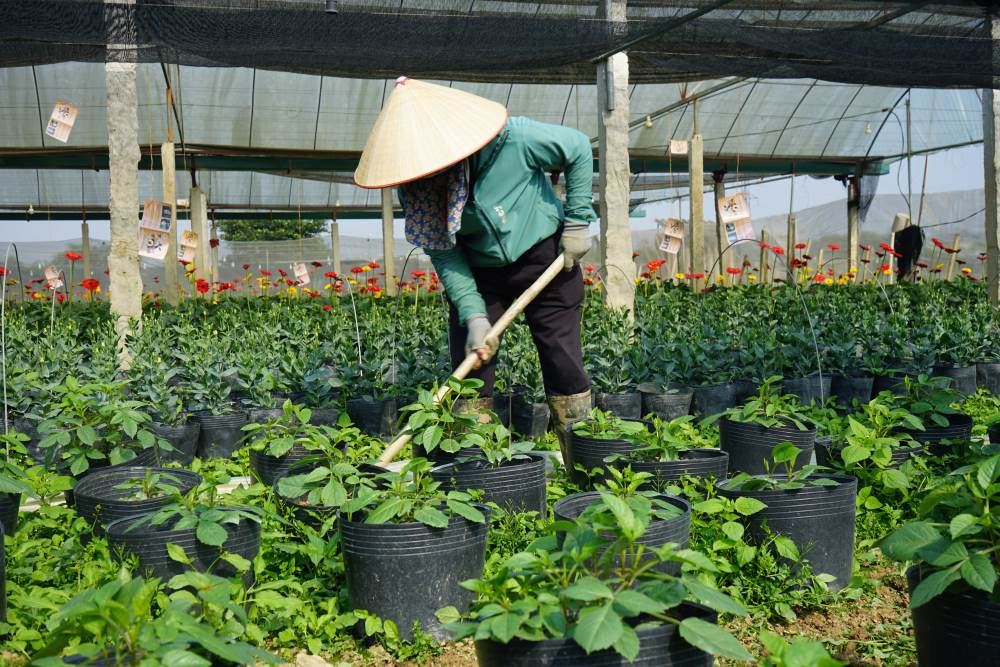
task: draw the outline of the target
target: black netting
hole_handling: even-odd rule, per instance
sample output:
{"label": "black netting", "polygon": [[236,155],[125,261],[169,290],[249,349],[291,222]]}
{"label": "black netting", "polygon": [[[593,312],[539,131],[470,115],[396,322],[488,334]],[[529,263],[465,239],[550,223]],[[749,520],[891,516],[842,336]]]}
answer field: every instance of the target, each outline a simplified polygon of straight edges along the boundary
{"label": "black netting", "polygon": [[[598,0],[543,0],[539,2],[487,2],[480,0],[340,0],[337,14],[325,14],[326,0],[137,0],[135,4],[97,0],[5,0],[0,3],[0,66],[18,66],[75,60],[100,62],[109,58],[108,45],[137,44],[135,48],[112,47],[110,58],[207,66],[249,67],[346,77],[389,78],[404,72],[426,78],[497,82],[592,83],[594,76],[593,58],[663,28],[679,16],[712,4],[706,0],[630,1],[626,24],[597,20]],[[809,78],[887,86],[1000,87],[1000,50],[987,33],[985,9],[972,2],[921,3],[814,0],[775,2],[737,0],[630,49],[630,80],[639,84],[735,75],[774,78]]]}
{"label": "black netting", "polygon": [[861,223],[865,222],[878,188],[879,178],[879,174],[865,174],[860,177],[858,185],[859,189],[859,216]]}

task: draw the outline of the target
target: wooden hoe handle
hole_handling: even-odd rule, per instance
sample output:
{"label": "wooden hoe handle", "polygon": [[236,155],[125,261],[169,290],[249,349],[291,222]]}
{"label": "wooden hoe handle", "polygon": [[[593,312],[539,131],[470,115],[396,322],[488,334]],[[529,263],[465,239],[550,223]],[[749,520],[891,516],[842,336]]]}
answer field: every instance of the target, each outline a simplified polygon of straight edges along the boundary
{"label": "wooden hoe handle", "polygon": [[[560,254],[526,291],[521,294],[492,326],[489,332],[488,337],[497,339],[550,282],[563,270],[565,261],[564,255]],[[376,463],[384,467],[397,455],[410,440],[412,435],[404,430],[386,449]],[[460,365],[453,371],[452,376],[460,380],[464,379],[475,368],[479,358],[477,352],[470,352]],[[433,398],[435,404],[439,404],[449,391],[448,384],[442,384],[438,389]]]}

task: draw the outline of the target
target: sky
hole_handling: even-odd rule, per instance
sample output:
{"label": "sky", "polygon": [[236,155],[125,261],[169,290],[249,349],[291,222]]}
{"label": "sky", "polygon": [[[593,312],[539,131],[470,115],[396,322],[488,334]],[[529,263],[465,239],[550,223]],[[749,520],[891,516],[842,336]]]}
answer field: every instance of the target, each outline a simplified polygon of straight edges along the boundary
{"label": "sky", "polygon": [[[927,192],[942,192],[980,189],[984,187],[983,150],[980,144],[933,154],[928,157]],[[34,220],[26,223],[2,222],[4,234],[0,241],[29,242],[80,238],[79,222]],[[788,213],[792,179],[786,178],[776,182],[749,185],[744,189],[748,193],[751,212],[755,218]],[[842,184],[831,178],[817,179],[801,175],[795,178],[794,207],[796,211],[835,201],[846,201],[846,192]],[[685,197],[678,203],[654,203],[645,206],[646,217],[633,219],[633,229],[651,229],[656,226],[655,220],[670,217],[688,218],[688,205]],[[907,191],[906,159],[891,165],[891,173],[880,178],[877,194],[898,194]],[[348,221],[343,219],[340,224],[341,235],[379,239],[381,226],[377,220]],[[912,159],[912,182],[914,207],[918,203],[924,168],[924,155]],[[108,221],[93,221],[89,227],[92,239],[110,239],[110,230]],[[396,237],[403,237],[402,222],[396,221]],[[706,217],[714,219],[711,206],[706,206]],[[182,221],[181,230],[187,225]]]}

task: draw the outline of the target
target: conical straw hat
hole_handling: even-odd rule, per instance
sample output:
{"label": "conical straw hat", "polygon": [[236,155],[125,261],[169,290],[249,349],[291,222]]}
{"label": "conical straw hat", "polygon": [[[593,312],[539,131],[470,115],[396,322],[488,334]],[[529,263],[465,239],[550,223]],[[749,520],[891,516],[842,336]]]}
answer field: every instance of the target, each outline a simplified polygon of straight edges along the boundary
{"label": "conical straw hat", "polygon": [[362,188],[387,188],[434,174],[460,161],[481,149],[500,132],[506,122],[508,111],[503,105],[463,91],[407,78],[400,77],[375,123],[354,175],[355,182]]}

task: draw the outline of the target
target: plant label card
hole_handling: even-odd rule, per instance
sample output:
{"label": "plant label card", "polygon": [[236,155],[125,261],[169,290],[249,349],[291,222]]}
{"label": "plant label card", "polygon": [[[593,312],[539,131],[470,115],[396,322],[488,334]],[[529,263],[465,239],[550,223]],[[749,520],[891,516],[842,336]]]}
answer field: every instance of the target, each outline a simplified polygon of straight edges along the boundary
{"label": "plant label card", "polygon": [[680,239],[684,239],[685,226],[685,222],[680,219],[670,218],[666,220],[664,231],[665,235]]}
{"label": "plant label card", "polygon": [[79,109],[70,103],[61,100],[57,100],[45,130],[45,134],[62,143],[67,142],[79,111]]}
{"label": "plant label card", "polygon": [[63,287],[64,283],[62,279],[60,270],[55,265],[49,265],[44,270],[44,274],[47,281],[47,285],[49,289],[55,290]]}
{"label": "plant label card", "polygon": [[198,237],[196,233],[190,230],[183,230],[180,246],[180,251],[178,259],[184,262],[194,262],[196,250],[198,246]]}
{"label": "plant label card", "polygon": [[660,250],[668,254],[675,255],[681,250],[682,239],[674,236],[667,235],[665,234],[659,246]]}
{"label": "plant label card", "polygon": [[310,278],[308,268],[304,262],[298,262],[291,265],[292,270],[295,277],[298,282],[298,284],[304,286],[310,284]]}
{"label": "plant label card", "polygon": [[669,151],[671,155],[688,155],[688,142],[685,140],[675,140],[671,139],[669,145]]}
{"label": "plant label card", "polygon": [[143,228],[140,229],[139,248],[139,255],[145,257],[153,259],[162,260],[167,256],[168,236],[166,232]]}
{"label": "plant label card", "polygon": [[140,224],[142,228],[166,232],[170,230],[172,213],[172,209],[170,205],[158,200],[144,200],[143,215]]}
{"label": "plant label card", "polygon": [[748,204],[744,193],[740,193],[718,200],[719,215],[724,225],[728,244],[732,244],[742,240],[752,240],[756,238],[752,225]]}

